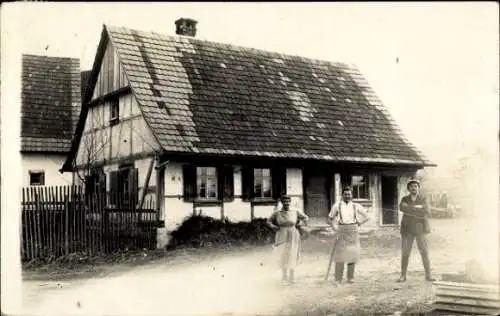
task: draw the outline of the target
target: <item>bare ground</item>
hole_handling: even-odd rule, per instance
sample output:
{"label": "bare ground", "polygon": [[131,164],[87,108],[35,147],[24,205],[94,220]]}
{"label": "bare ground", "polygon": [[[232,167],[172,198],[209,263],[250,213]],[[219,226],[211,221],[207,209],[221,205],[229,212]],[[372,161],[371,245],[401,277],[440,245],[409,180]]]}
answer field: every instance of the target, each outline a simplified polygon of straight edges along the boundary
{"label": "bare ground", "polygon": [[[164,253],[158,252],[142,254],[128,258],[121,263],[104,264],[100,263],[75,266],[70,270],[55,269],[49,265],[43,269],[29,269],[25,272],[24,291],[25,315],[66,315],[70,314],[91,315],[101,314],[112,315],[243,315],[344,315],[391,314],[397,312],[416,314],[429,312],[432,308],[433,294],[432,284],[424,281],[424,274],[418,252],[414,249],[410,262],[408,283],[402,284],[395,283],[399,270],[399,235],[397,230],[388,228],[368,235],[362,241],[362,259],[356,267],[356,284],[337,287],[323,280],[330,248],[330,237],[318,235],[304,241],[301,263],[297,272],[297,283],[291,287],[279,285],[280,272],[276,265],[271,247],[251,247],[211,250],[187,250]],[[464,254],[470,239],[466,220],[454,219],[432,220],[434,230],[430,237],[431,258],[436,275],[463,270],[465,258]]]}

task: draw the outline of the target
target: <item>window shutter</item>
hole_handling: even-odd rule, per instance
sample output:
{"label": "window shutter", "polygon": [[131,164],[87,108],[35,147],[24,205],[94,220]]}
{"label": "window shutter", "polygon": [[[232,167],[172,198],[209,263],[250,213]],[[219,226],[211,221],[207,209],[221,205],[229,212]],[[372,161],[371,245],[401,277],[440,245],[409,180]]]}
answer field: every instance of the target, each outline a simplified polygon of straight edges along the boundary
{"label": "window shutter", "polygon": [[134,169],[129,169],[129,176],[130,190],[129,199],[131,203],[132,206],[136,206],[138,203],[138,168],[132,168]]}
{"label": "window shutter", "polygon": [[241,171],[242,177],[242,200],[247,202],[254,198],[254,169],[250,167],[243,167]]}
{"label": "window shutter", "polygon": [[191,165],[184,165],[183,168],[183,196],[184,200],[190,202],[194,201],[194,200],[196,196],[196,167]]}
{"label": "window shutter", "polygon": [[110,192],[109,190],[110,198],[110,204],[115,205],[117,204],[118,184],[118,172],[116,171],[111,171],[110,174]]}
{"label": "window shutter", "polygon": [[93,177],[91,176],[85,176],[84,180],[85,184],[85,191],[87,196],[91,196],[92,195],[94,190],[93,181]]}
{"label": "window shutter", "polygon": [[281,196],[286,194],[286,168],[277,167],[272,169],[271,170],[272,190],[272,194],[274,199],[279,199]]}
{"label": "window shutter", "polygon": [[40,176],[40,183],[41,185],[45,185],[45,172],[42,172]]}
{"label": "window shutter", "polygon": [[102,172],[100,175],[99,179],[100,183],[100,192],[98,193],[104,193],[106,192],[107,180],[106,173]]}
{"label": "window shutter", "polygon": [[217,168],[218,189],[219,199],[225,202],[229,202],[234,200],[234,174],[232,166],[227,165]]}

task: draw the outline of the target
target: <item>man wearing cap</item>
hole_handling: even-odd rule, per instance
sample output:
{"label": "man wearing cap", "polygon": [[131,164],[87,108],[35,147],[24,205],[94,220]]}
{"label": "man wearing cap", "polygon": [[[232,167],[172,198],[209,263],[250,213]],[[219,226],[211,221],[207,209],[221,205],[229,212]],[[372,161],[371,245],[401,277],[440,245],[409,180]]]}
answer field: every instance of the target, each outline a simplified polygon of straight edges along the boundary
{"label": "man wearing cap", "polygon": [[411,178],[407,185],[407,189],[410,194],[403,197],[400,203],[399,208],[403,215],[400,229],[402,240],[401,275],[397,282],[405,282],[406,280],[408,263],[414,240],[416,240],[419,251],[421,255],[427,281],[434,281],[431,275],[431,270],[429,256],[428,252],[427,235],[430,231],[428,216],[430,215],[430,207],[427,200],[420,193],[420,184],[418,180]]}

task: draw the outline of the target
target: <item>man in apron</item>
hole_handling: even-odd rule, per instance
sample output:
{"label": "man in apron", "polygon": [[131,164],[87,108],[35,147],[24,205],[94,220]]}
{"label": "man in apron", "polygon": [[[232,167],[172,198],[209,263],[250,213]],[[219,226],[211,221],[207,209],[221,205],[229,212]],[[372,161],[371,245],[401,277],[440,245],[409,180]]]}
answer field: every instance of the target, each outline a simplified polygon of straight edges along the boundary
{"label": "man in apron", "polygon": [[[343,278],[344,264],[347,263],[347,279],[348,283],[354,283],[354,277],[355,263],[359,261],[360,250],[359,227],[369,220],[366,212],[362,205],[352,202],[352,189],[349,187],[344,187],[342,193],[342,200],[334,204],[329,214],[329,221],[332,228],[335,232],[334,242],[336,243],[334,246],[333,260],[335,261],[335,279],[336,283],[341,283]],[[362,220],[359,219],[361,215]]]}
{"label": "man in apron", "polygon": [[430,215],[430,207],[426,199],[420,193],[420,184],[418,180],[412,179],[407,184],[407,188],[410,194],[403,197],[400,203],[399,208],[403,215],[401,223],[402,250],[401,265],[401,275],[397,282],[405,282],[406,280],[408,263],[414,240],[416,239],[418,249],[421,255],[423,264],[425,271],[425,277],[427,281],[434,281],[431,275],[431,270],[428,249],[427,238],[426,236],[430,231],[428,216]]}

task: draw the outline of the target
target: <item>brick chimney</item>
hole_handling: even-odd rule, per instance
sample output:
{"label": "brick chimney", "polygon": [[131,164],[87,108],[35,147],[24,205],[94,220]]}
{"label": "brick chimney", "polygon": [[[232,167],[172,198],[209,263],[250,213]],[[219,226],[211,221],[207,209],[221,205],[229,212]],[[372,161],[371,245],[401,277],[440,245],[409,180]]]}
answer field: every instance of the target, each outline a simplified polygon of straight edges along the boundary
{"label": "brick chimney", "polygon": [[196,24],[198,23],[196,20],[187,18],[181,18],[175,21],[176,29],[176,34],[179,35],[195,37],[196,33]]}

